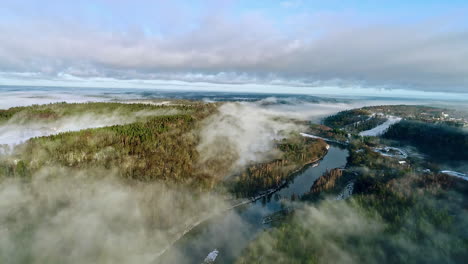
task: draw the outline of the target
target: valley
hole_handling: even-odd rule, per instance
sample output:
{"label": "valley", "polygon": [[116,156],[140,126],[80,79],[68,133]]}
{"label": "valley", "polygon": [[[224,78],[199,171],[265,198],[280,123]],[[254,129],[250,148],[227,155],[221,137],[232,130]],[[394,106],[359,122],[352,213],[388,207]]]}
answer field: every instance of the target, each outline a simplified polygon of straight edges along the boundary
{"label": "valley", "polygon": [[[464,194],[452,205],[445,204],[446,199],[455,201],[452,192],[463,194],[467,186],[465,173],[450,170],[430,157],[424,146],[412,139],[409,130],[418,128],[419,137],[424,138],[426,132],[419,127],[426,126],[443,131],[440,137],[431,136],[431,146],[446,146],[461,162],[466,159],[445,141],[466,137],[466,133],[451,123],[415,118],[425,111],[436,117],[443,109],[399,106],[380,106],[349,110],[327,117],[320,123],[263,112],[261,131],[240,129],[236,133],[208,130],[222,122],[243,122],[232,113],[247,110],[262,113],[264,106],[254,103],[211,102],[167,100],[164,104],[134,101],[125,103],[57,103],[1,110],[1,127],[7,129],[42,128],[39,134],[20,134],[21,140],[3,145],[4,152],[0,157],[0,179],[6,187],[12,181],[23,189],[30,189],[41,197],[47,188],[76,181],[93,186],[108,181],[123,187],[137,205],[139,226],[160,239],[143,239],[155,248],[145,253],[147,263],[200,263],[205,258],[214,263],[254,263],[260,259],[287,259],[303,263],[301,259],[311,257],[300,250],[300,246],[314,249],[314,263],[320,263],[321,258],[341,260],[326,254],[327,247],[322,247],[313,232],[325,232],[327,243],[346,250],[360,251],[371,245],[376,253],[388,247],[405,252],[394,238],[401,237],[417,243],[411,232],[417,232],[422,239],[430,230],[406,226],[408,221],[420,221],[422,213],[430,226],[455,237],[452,243],[465,239],[463,233],[453,233],[456,228],[462,228],[466,206]],[[357,239],[351,230],[365,230],[364,226],[354,227],[346,220],[339,240],[334,240],[333,231],[309,213],[317,210],[329,219],[355,218],[374,227],[369,237],[350,248],[343,248],[347,239]],[[83,202],[59,191],[54,199],[65,202],[63,209],[59,204],[49,209],[59,212]],[[399,257],[388,258],[384,250],[382,255],[366,255],[362,261],[402,261]],[[463,247],[451,243],[450,258],[463,258]],[[406,152],[404,145],[410,142],[428,158]],[[233,143],[245,139],[247,130],[253,135],[251,142],[241,149]],[[304,217],[313,217],[319,227],[302,223]],[[265,136],[269,140],[252,150],[259,136]],[[92,194],[83,200],[93,203],[102,198]],[[123,221],[133,221],[117,208],[116,212]],[[247,161],[240,150],[256,153]],[[40,226],[28,224],[22,227],[38,232]],[[387,242],[379,242],[377,236],[383,231]],[[19,237],[12,237],[16,243],[31,243]],[[442,206],[436,212],[429,200]],[[422,244],[421,248],[443,246],[436,244]],[[89,120],[104,120],[97,125],[90,125]],[[275,246],[278,251],[267,251],[266,246]],[[56,217],[46,212],[44,220]],[[418,255],[414,261],[428,258]],[[442,256],[433,256],[435,260],[441,260]],[[457,147],[464,148],[461,140]],[[393,135],[406,135],[402,139]]]}

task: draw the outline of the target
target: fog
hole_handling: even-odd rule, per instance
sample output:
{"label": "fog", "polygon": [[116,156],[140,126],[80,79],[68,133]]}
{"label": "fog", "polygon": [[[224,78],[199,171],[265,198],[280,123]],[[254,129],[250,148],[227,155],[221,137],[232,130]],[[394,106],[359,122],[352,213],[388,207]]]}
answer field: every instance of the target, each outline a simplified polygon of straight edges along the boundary
{"label": "fog", "polygon": [[[150,263],[169,247],[189,226],[228,207],[228,197],[209,192],[199,193],[184,187],[169,185],[159,182],[147,183],[127,182],[118,178],[116,170],[82,169],[72,169],[53,167],[45,167],[32,175],[31,179],[0,178],[0,259],[12,263]],[[323,117],[347,109],[368,105],[400,102],[369,101],[327,102],[313,103],[291,98],[282,101],[274,96],[254,102],[224,103],[215,114],[203,120],[193,133],[200,139],[197,148],[200,154],[199,166],[213,176],[223,178],[237,172],[252,163],[262,162],[282,155],[274,147],[275,141],[306,129],[305,124],[296,121],[319,120]],[[428,224],[424,234],[434,235],[435,241],[425,243],[413,243],[408,235],[396,236],[385,236],[385,223],[378,217],[364,214],[355,206],[346,202],[329,202],[301,207],[296,211],[293,221],[312,236],[310,247],[318,249],[313,253],[332,263],[352,263],[384,261],[386,256],[383,252],[387,246],[407,254],[412,254],[431,262],[446,262],[450,260],[432,250],[434,244],[441,248],[460,242],[458,238],[438,231]],[[19,115],[0,126],[0,144],[13,146],[33,137],[83,129],[135,122],[138,118],[153,115],[175,114],[171,111],[147,111],[131,113],[114,112],[105,114],[86,114],[71,116],[48,122],[31,121]],[[231,221],[217,231],[220,239],[244,240],[243,235],[253,228],[232,210]],[[275,239],[268,233],[261,237],[261,246],[268,250],[275,249]],[[281,251],[274,252],[276,261],[285,260]],[[414,219],[408,218],[406,225],[410,228]],[[187,252],[174,252],[183,259]],[[363,243],[354,243],[358,236]],[[463,226],[456,226],[461,230],[468,230]]]}
{"label": "fog", "polygon": [[197,148],[201,155],[200,164],[212,174],[219,173],[224,176],[237,172],[248,165],[269,160],[280,157],[281,153],[274,150],[275,141],[284,138],[292,133],[298,133],[307,130],[306,124],[300,124],[296,121],[305,121],[318,118],[351,107],[347,104],[341,103],[337,104],[329,103],[313,103],[287,99],[291,104],[278,104],[278,98],[271,97],[252,103],[248,102],[226,103],[221,106],[216,114],[203,121],[199,132],[200,142]]}
{"label": "fog", "polygon": [[[53,167],[44,167],[32,175],[30,180],[0,178],[0,259],[6,259],[8,263],[148,263],[154,260],[171,245],[188,226],[228,207],[227,197],[211,193],[198,193],[180,186],[169,186],[159,182],[145,183],[126,182],[118,178],[116,170],[72,169]],[[200,165],[215,175],[224,177],[254,162],[259,162],[278,157],[281,153],[274,151],[274,140],[283,138],[291,132],[303,131],[305,127],[290,119],[290,115],[300,120],[304,120],[337,111],[348,106],[344,105],[323,104],[324,111],[319,111],[321,106],[302,102],[285,106],[277,103],[275,97],[252,103],[227,103],[221,106],[217,113],[203,121],[196,131],[200,139],[198,149],[201,154]],[[19,114],[0,126],[0,143],[13,146],[33,137],[97,127],[134,122],[137,118],[152,115],[176,113],[164,111],[151,111],[128,113],[116,112],[104,114],[84,114],[65,117],[49,122],[32,121]],[[231,234],[238,230],[248,230],[240,217],[234,217],[236,224],[226,226],[224,232]],[[303,109],[305,113],[297,114],[298,109]],[[178,252],[182,257],[186,253]]]}
{"label": "fog", "polygon": [[77,91],[75,89],[69,88],[69,91],[52,91],[46,88],[45,89],[31,88],[27,89],[23,88],[10,88],[5,91],[0,91],[1,96],[2,100],[0,100],[0,109],[7,109],[13,107],[23,106],[27,106],[35,104],[44,104],[56,102],[81,103],[92,101],[104,101],[112,99],[101,96],[98,94],[87,94],[85,90]]}
{"label": "fog", "polygon": [[77,172],[61,168],[44,168],[33,176],[31,182],[25,182],[19,179],[4,179],[0,185],[0,259],[6,263],[148,263],[155,259],[188,225],[198,219],[225,207],[222,197],[206,193],[195,193],[187,188],[170,186],[157,182],[144,184],[140,183],[129,184],[118,179],[113,171],[90,170]]}
{"label": "fog", "polygon": [[[211,173],[219,173],[221,168],[225,168],[224,173],[229,173],[255,162],[261,162],[278,157],[280,153],[273,151],[274,144],[274,140],[283,138],[293,131],[299,131],[305,128],[289,120],[280,120],[280,115],[273,111],[261,108],[255,104],[247,103],[227,103],[220,107],[218,113],[210,117],[203,122],[200,132],[200,142],[197,149],[200,153],[202,164],[207,164],[210,169],[214,169]],[[211,168],[210,165],[217,165]]]}
{"label": "fog", "polygon": [[[464,220],[468,216],[458,203],[450,203],[446,201],[429,199],[420,197],[410,210],[420,210],[425,207],[430,208],[439,208],[441,215],[447,210],[454,212],[448,225],[434,225],[431,220],[422,218],[418,214],[410,212],[404,216],[401,225],[396,231],[391,229],[386,221],[381,218],[377,211],[365,211],[355,200],[347,201],[334,201],[332,196],[330,199],[314,204],[296,204],[296,209],[292,218],[285,223],[286,227],[274,228],[267,231],[260,235],[252,249],[261,260],[257,259],[261,263],[303,263],[305,259],[317,261],[315,263],[420,263],[462,263],[464,253],[460,250],[460,245],[466,237],[467,224]],[[296,250],[291,249],[287,244],[297,244]],[[253,263],[242,260],[237,263]]]}
{"label": "fog", "polygon": [[160,109],[162,110],[144,111],[140,111],[132,113],[125,113],[119,110],[109,113],[94,114],[90,113],[78,114],[70,116],[66,116],[52,121],[44,120],[31,120],[25,116],[20,112],[14,116],[5,123],[0,125],[0,144],[5,150],[5,145],[11,149],[15,146],[22,143],[31,138],[51,135],[64,132],[75,131],[91,128],[96,128],[114,125],[119,125],[131,123],[136,121],[140,118],[151,116],[176,114],[179,111],[175,109]]}
{"label": "fog", "polygon": [[294,97],[286,98],[269,97],[255,102],[246,102],[226,103],[221,106],[216,114],[203,121],[199,132],[200,142],[197,148],[201,155],[200,165],[212,175],[218,173],[217,177],[223,177],[235,173],[253,163],[263,162],[280,157],[281,153],[274,151],[275,141],[284,138],[292,133],[304,132],[308,127],[304,124],[296,121],[308,121],[319,122],[322,118],[336,113],[340,111],[368,105],[391,104],[398,104],[402,101],[383,101],[379,100],[371,101],[358,100],[347,102],[308,102]]}

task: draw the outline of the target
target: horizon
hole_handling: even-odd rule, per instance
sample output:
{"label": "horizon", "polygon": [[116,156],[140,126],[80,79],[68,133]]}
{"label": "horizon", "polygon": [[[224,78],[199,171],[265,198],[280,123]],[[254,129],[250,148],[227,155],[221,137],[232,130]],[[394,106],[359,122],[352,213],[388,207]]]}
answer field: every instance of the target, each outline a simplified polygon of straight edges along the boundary
{"label": "horizon", "polygon": [[37,90],[51,88],[59,90],[63,88],[64,93],[73,89],[84,89],[91,90],[95,89],[114,90],[153,91],[170,92],[178,92],[213,93],[211,92],[240,94],[260,94],[283,95],[301,95],[323,97],[351,99],[356,98],[409,99],[434,100],[449,101],[464,101],[468,100],[468,93],[443,92],[421,91],[417,90],[397,89],[362,87],[344,87],[336,86],[316,87],[275,85],[271,84],[267,85],[263,84],[233,84],[225,83],[219,84],[213,83],[173,81],[157,81],[157,83],[147,84],[143,85],[120,82],[115,86],[99,85],[79,86],[47,83],[47,85],[9,84],[0,83],[0,89],[33,88]]}

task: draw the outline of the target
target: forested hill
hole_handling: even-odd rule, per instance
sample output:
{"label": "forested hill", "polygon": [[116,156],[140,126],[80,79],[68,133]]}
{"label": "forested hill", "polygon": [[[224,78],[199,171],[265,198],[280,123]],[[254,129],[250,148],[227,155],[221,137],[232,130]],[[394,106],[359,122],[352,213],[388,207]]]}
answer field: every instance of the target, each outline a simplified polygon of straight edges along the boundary
{"label": "forested hill", "polygon": [[397,122],[389,127],[385,133],[381,136],[386,139],[396,140],[395,144],[415,146],[422,152],[437,160],[448,160],[463,161],[468,160],[468,131],[466,128],[468,124],[467,114],[462,112],[444,108],[416,105],[384,105],[380,106],[373,106],[343,111],[324,119],[323,123],[337,131],[341,131],[346,133],[355,134],[361,131],[371,129],[381,124],[391,117],[397,117],[401,118],[402,122]]}
{"label": "forested hill", "polygon": [[[211,189],[226,176],[216,172],[219,165],[211,162],[200,164],[200,154],[197,149],[200,139],[199,131],[205,119],[218,111],[220,103],[183,102],[178,104],[162,105],[110,103],[67,104],[63,103],[13,108],[2,112],[4,122],[21,122],[25,123],[39,121],[43,124],[85,115],[101,119],[111,116],[117,116],[124,119],[127,123],[55,134],[47,136],[33,138],[18,146],[11,155],[0,158],[0,176],[16,176],[29,178],[42,168],[49,166],[65,167],[77,170],[92,168],[115,169],[123,179],[142,181],[160,181],[191,186],[196,189]],[[244,194],[253,194],[261,190],[273,187],[289,177],[291,172],[300,168],[306,164],[323,156],[326,151],[324,141],[305,139],[297,134],[295,136],[275,143],[275,152],[283,153],[279,160],[272,161],[275,165],[275,173],[270,169],[259,169],[262,165],[252,164],[251,173],[254,169],[257,174],[242,175],[236,183],[235,191]],[[261,171],[262,177],[255,177]],[[226,146],[215,146],[221,148]]]}
{"label": "forested hill", "polygon": [[417,121],[412,121],[404,120],[390,127],[384,135],[385,138],[399,140],[418,147],[419,149],[432,156],[442,160],[468,160],[468,132],[462,129],[439,124],[434,124]]}
{"label": "forested hill", "polygon": [[146,116],[133,119],[137,121],[128,124],[118,125],[61,133],[45,137],[33,138],[17,148],[14,154],[14,161],[5,159],[2,160],[0,173],[4,175],[14,175],[26,177],[45,166],[62,166],[79,169],[86,168],[117,168],[120,175],[125,178],[146,181],[159,179],[201,186],[213,185],[213,179],[196,170],[197,153],[195,149],[197,142],[196,136],[190,133],[197,127],[197,121],[201,120],[215,112],[217,108],[216,104],[201,104],[168,106],[162,105],[105,103],[89,103],[85,104],[54,104],[6,110],[4,113],[16,112],[9,118],[27,117],[54,119],[84,114],[100,114],[100,118],[115,114],[129,115],[142,112],[151,113]]}
{"label": "forested hill", "polygon": [[370,129],[384,122],[386,116],[396,116],[406,120],[419,121],[436,124],[442,124],[455,127],[462,127],[467,125],[468,123],[467,113],[444,108],[419,105],[380,105],[342,111],[334,115],[328,117],[324,119],[323,123],[328,126],[334,128],[339,128],[347,130],[350,132],[358,132]]}
{"label": "forested hill", "polygon": [[185,112],[194,110],[198,104],[200,108],[202,104],[198,102],[188,102],[166,105],[162,104],[140,103],[97,102],[79,103],[71,103],[62,102],[58,103],[54,103],[41,105],[24,106],[20,107],[14,107],[4,110],[0,110],[0,124],[10,120],[11,121],[19,121],[23,122],[28,121],[50,121],[57,120],[61,118],[86,114],[91,115],[117,114],[123,117],[126,117],[135,113],[144,111],[148,112],[152,111],[169,110],[169,109],[178,110]]}
{"label": "forested hill", "polygon": [[[468,256],[467,229],[468,180],[442,173],[433,168],[427,170],[429,163],[424,160],[408,158],[404,164],[400,163],[401,159],[383,155],[375,151],[375,146],[390,141],[379,137],[350,137],[347,168],[328,170],[311,185],[310,192],[300,197],[300,202],[294,201],[286,204],[291,210],[280,219],[272,223],[273,227],[260,234],[246,247],[237,260],[236,264],[261,263],[431,263],[465,263]],[[390,129],[388,135],[406,141],[423,146],[441,157],[449,153],[453,156],[467,157],[461,151],[466,150],[466,136],[459,128],[414,121],[403,121]],[[330,129],[327,133],[335,133]]]}

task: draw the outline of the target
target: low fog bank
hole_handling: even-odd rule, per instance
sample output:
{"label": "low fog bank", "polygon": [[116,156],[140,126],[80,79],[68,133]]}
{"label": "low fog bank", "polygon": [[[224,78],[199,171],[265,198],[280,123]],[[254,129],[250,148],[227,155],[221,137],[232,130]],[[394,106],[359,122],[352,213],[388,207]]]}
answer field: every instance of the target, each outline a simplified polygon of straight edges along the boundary
{"label": "low fog bank", "polygon": [[292,118],[302,120],[308,120],[316,122],[319,122],[321,118],[328,116],[347,109],[353,108],[357,102],[332,102],[328,101],[312,102],[301,100],[293,97],[287,98],[268,97],[257,102],[255,104],[271,112],[271,114],[287,118]]}
{"label": "low fog bank", "polygon": [[0,259],[6,263],[150,263],[172,242],[176,235],[198,219],[226,207],[224,198],[210,194],[195,193],[183,187],[168,186],[161,183],[125,183],[115,177],[114,172],[94,170],[76,172],[61,168],[46,168],[34,175],[30,181],[18,179],[3,179],[0,183]]}
{"label": "low fog bank", "polygon": [[[0,95],[3,100],[0,101],[0,109],[5,109],[16,106],[27,106],[35,104],[45,104],[57,102],[79,103],[90,102],[124,101],[133,100],[149,100],[153,99],[162,100],[176,99],[197,100],[204,100],[210,102],[221,102],[238,101],[253,102],[261,100],[269,100],[274,97],[278,102],[285,101],[295,101],[295,105],[302,102],[317,103],[338,103],[367,102],[373,104],[393,104],[397,103],[414,104],[414,102],[421,104],[462,104],[456,101],[442,100],[434,101],[434,98],[429,99],[416,97],[403,97],[399,98],[397,93],[396,95],[389,93],[388,96],[360,96],[346,93],[346,88],[344,88],[338,93],[325,93],[332,87],[326,87],[314,89],[310,89],[311,92],[302,94],[286,93],[294,87],[284,87],[283,93],[259,93],[244,91],[241,86],[233,86],[231,91],[215,90],[206,90],[206,84],[200,84],[200,86],[184,86],[185,89],[176,90],[178,89],[169,90],[173,87],[169,83],[167,86],[158,88],[110,88],[46,87],[10,86],[0,86]],[[314,95],[313,91],[319,92]]]}
{"label": "low fog bank", "polygon": [[[269,140],[282,138],[277,134],[281,131],[299,130],[292,122],[285,120],[280,121],[279,118],[286,119],[309,120],[315,122],[320,122],[321,118],[334,114],[340,111],[364,106],[402,103],[398,101],[380,101],[374,100],[370,101],[354,100],[344,102],[322,101],[310,101],[293,96],[289,97],[269,97],[253,102],[226,103],[226,105],[221,107],[219,115],[207,122],[202,134],[202,140],[208,135],[207,131],[214,129],[219,129],[224,138],[231,138],[226,142],[234,142],[240,150],[235,154],[243,157],[239,164],[244,164],[249,161],[264,160],[241,155],[246,153],[246,145],[256,145],[251,147],[250,156],[263,152],[270,149],[271,144],[263,144],[266,139],[262,143],[261,134]],[[70,131],[76,131],[89,128],[94,128],[135,122],[137,118],[154,115],[176,114],[175,110],[165,111],[143,111],[132,114],[117,112],[106,114],[85,114],[66,117],[52,121],[26,121],[20,116],[13,118],[6,123],[0,126],[0,145],[14,146],[23,142],[30,138],[50,135]],[[199,150],[203,150],[208,143],[202,143]],[[247,143],[239,142],[239,137],[243,137]],[[68,101],[72,102],[77,101],[71,97]],[[216,137],[210,141],[216,141],[220,137]]]}
{"label": "low fog bank", "polygon": [[3,100],[0,100],[0,109],[7,109],[13,107],[24,106],[28,106],[36,104],[45,104],[61,102],[74,103],[96,102],[101,101],[108,101],[112,99],[111,97],[105,97],[103,92],[97,93],[86,93],[85,89],[62,88],[62,90],[55,88],[27,87],[14,87],[8,88],[0,87],[0,96]]}
{"label": "low fog bank", "polygon": [[0,145],[6,145],[10,149],[16,145],[20,144],[31,138],[51,135],[64,132],[75,131],[92,128],[96,128],[115,125],[121,125],[135,122],[140,118],[151,116],[166,115],[171,115],[179,113],[176,109],[146,111],[140,111],[133,113],[124,113],[120,111],[116,111],[111,113],[101,114],[90,114],[88,113],[70,116],[66,116],[52,121],[42,120],[32,121],[24,117],[20,113],[13,117],[5,123],[0,126]]}

